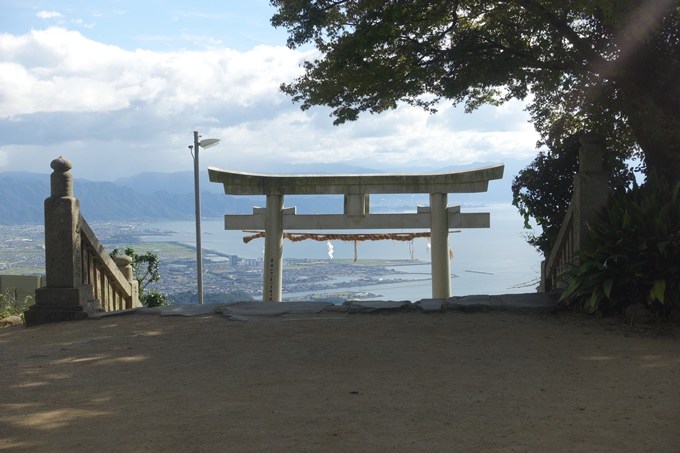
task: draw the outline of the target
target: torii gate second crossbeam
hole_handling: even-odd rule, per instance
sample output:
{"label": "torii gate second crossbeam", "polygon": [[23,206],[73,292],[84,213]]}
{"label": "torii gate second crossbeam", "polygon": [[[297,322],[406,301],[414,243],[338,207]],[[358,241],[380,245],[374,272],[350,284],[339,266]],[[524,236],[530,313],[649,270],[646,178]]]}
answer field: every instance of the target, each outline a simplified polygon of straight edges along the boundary
{"label": "torii gate second crossbeam", "polygon": [[[237,172],[208,167],[210,182],[222,183],[226,194],[237,195],[266,195],[266,208],[253,207],[253,215],[225,215],[225,230],[265,230],[265,259],[263,301],[282,301],[283,230],[371,229],[402,229],[429,228],[431,233],[432,298],[449,298],[451,293],[448,228],[490,228],[490,213],[460,213],[460,206],[448,206],[448,193],[474,193],[487,191],[489,181],[503,178],[504,164],[499,164],[472,170],[444,173],[349,175],[266,175]],[[344,194],[344,214],[297,215],[295,207],[284,208],[284,195],[304,195]],[[430,206],[418,206],[417,213],[371,214],[369,207],[369,194],[411,194],[429,193]]]}

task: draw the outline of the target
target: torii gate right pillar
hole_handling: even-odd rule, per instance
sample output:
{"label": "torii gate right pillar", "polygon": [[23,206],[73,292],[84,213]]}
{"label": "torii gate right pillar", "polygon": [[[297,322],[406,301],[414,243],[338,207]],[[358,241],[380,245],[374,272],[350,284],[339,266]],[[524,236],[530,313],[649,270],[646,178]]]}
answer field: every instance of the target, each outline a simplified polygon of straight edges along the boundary
{"label": "torii gate right pillar", "polygon": [[449,252],[449,233],[447,209],[448,197],[447,193],[432,193],[430,197],[431,239],[431,253],[432,297],[436,299],[445,299],[450,297],[451,293],[450,261]]}
{"label": "torii gate right pillar", "polygon": [[273,301],[278,302],[282,301],[282,264],[284,232],[282,224],[282,213],[284,201],[284,195],[267,195],[266,200],[265,229],[266,233],[265,240],[265,266],[263,270],[264,287],[263,288],[263,301]]}

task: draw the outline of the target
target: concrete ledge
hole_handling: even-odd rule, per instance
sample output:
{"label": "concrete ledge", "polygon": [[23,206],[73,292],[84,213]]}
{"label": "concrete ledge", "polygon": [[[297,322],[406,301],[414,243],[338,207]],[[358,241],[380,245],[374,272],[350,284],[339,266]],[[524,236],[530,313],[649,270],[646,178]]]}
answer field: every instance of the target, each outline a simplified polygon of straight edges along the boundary
{"label": "concrete ledge", "polygon": [[549,293],[527,293],[525,294],[510,294],[493,296],[485,295],[475,295],[459,297],[454,297],[447,299],[444,305],[447,310],[457,310],[465,312],[472,312],[498,310],[520,312],[549,312],[557,308],[557,300]]}
{"label": "concrete ledge", "polygon": [[221,314],[227,319],[235,321],[247,321],[249,317],[267,317],[291,314],[317,314],[322,312],[337,313],[362,313],[418,311],[422,313],[442,313],[449,310],[465,312],[474,312],[498,310],[517,312],[550,312],[557,309],[557,296],[551,293],[525,293],[527,294],[485,295],[474,295],[444,299],[422,299],[413,304],[409,301],[347,301],[342,306],[326,302],[244,302],[220,303],[197,305],[178,305],[150,308],[136,308],[111,312],[97,312],[98,304],[96,300],[88,305],[52,305],[46,306],[32,305],[26,313],[26,321],[28,326],[46,323],[88,318],[95,319],[132,314],[164,316],[195,316]]}
{"label": "concrete ledge", "polygon": [[449,298],[445,301],[444,305],[447,310],[451,309],[468,312],[483,311],[492,308],[500,308],[500,301],[492,301],[491,296],[487,295],[469,295],[471,296],[453,297]]}
{"label": "concrete ledge", "polygon": [[157,310],[161,316],[195,316],[215,314],[220,311],[224,304],[218,303],[213,303],[209,304],[173,305],[157,307],[154,307],[154,310]]}
{"label": "concrete ledge", "polygon": [[446,301],[445,299],[422,299],[414,304],[419,311],[424,313],[437,312],[444,313],[444,305]]}
{"label": "concrete ledge", "polygon": [[224,304],[223,309],[223,313],[243,316],[276,316],[284,314],[316,314],[322,312],[326,308],[334,304],[326,302],[236,302]]}
{"label": "concrete ledge", "polygon": [[160,309],[158,307],[148,308],[147,307],[143,307],[138,309],[134,312],[137,314],[146,315],[160,315],[161,313]]}
{"label": "concrete ledge", "polygon": [[381,311],[400,311],[406,309],[412,308],[412,305],[410,301],[348,301],[343,304],[349,308],[349,313],[371,313]]}
{"label": "concrete ledge", "polygon": [[510,294],[498,296],[501,299],[503,306],[510,307],[515,311],[545,312],[555,310],[557,307],[557,298],[555,294],[551,293],[532,293],[530,294]]}
{"label": "concrete ledge", "polygon": [[328,312],[345,313],[349,312],[349,307],[345,305],[329,305],[331,306],[327,306],[324,310],[324,312]]}

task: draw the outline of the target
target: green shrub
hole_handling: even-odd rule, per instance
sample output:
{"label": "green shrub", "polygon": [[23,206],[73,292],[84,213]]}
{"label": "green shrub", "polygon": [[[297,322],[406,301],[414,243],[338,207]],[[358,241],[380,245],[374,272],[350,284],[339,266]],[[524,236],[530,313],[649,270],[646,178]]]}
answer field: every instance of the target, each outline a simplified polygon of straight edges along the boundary
{"label": "green shrub", "polygon": [[167,295],[158,291],[154,289],[152,289],[147,292],[140,295],[140,302],[146,307],[152,308],[155,307],[172,305],[174,301],[168,300]]}
{"label": "green shrub", "polygon": [[651,172],[644,186],[635,186],[625,193],[617,193],[611,197],[607,206],[599,215],[599,220],[590,225],[590,234],[585,248],[578,253],[581,264],[562,275],[571,281],[560,300],[566,300],[568,304],[590,313],[600,310],[622,308],[634,302],[648,303],[657,314],[673,308],[680,308],[680,213],[680,181],[672,187],[663,179]]}
{"label": "green shrub", "polygon": [[15,288],[7,288],[4,293],[0,293],[0,319],[6,318],[12,316],[20,316],[23,320],[24,316],[24,313],[33,302],[33,297],[28,296],[23,300],[17,300],[14,293]]}

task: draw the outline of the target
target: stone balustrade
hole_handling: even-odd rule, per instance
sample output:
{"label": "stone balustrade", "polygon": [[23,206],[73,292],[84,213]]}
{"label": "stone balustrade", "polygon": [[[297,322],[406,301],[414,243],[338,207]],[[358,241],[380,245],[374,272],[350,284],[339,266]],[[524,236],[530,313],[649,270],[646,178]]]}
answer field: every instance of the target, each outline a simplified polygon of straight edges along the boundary
{"label": "stone balustrade", "polygon": [[80,213],[80,203],[73,193],[73,177],[70,172],[72,165],[69,160],[61,157],[52,161],[51,194],[45,201],[45,232],[46,286],[36,289],[35,302],[24,315],[28,326],[51,322],[87,318],[90,314],[99,311],[111,311],[139,307],[138,284],[133,276],[130,258],[125,256],[118,257],[115,262],[110,257]]}
{"label": "stone balustrade", "polygon": [[555,244],[548,259],[542,262],[541,277],[541,285],[538,290],[542,292],[553,290],[560,280],[559,276],[575,264],[577,259],[574,255],[575,249],[575,240],[576,230],[574,227],[574,204],[571,203],[564,219]]}
{"label": "stone balustrade", "polygon": [[138,283],[133,276],[133,270],[131,265],[132,259],[126,255],[121,255],[112,260],[86,222],[81,218],[82,268],[83,284],[91,285],[95,299],[100,300],[100,308],[104,311],[113,311],[133,308],[140,306],[138,294]]}

